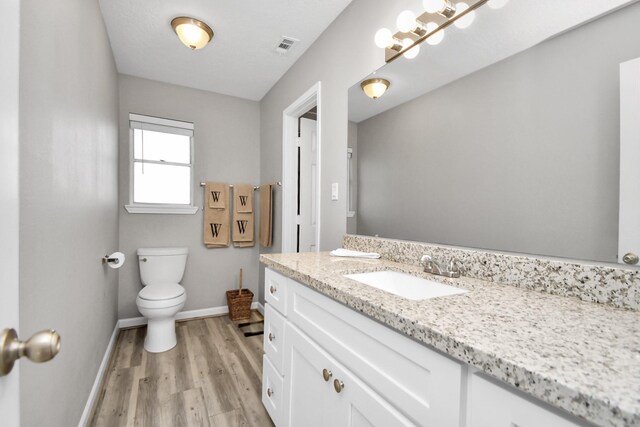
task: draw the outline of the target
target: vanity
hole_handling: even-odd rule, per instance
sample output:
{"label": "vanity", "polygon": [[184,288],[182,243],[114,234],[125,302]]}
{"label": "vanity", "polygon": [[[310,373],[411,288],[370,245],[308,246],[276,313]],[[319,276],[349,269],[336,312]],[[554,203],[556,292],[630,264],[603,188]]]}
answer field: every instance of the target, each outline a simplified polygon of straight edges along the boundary
{"label": "vanity", "polygon": [[[448,26],[443,44],[422,43],[422,53],[410,60],[392,48],[400,43],[385,44],[388,63],[349,88],[347,229],[342,248],[382,254],[378,260],[336,258],[326,253],[262,254],[259,260],[266,265],[263,401],[277,426],[384,426],[497,427],[640,426],[640,270],[636,267],[640,259],[640,194],[637,190],[640,124],[640,43],[640,3],[626,0],[598,2],[512,1],[497,11],[484,6],[485,0],[473,0],[477,14],[474,25],[463,30]],[[442,263],[458,259],[465,271],[458,279],[427,274],[418,263],[425,254]],[[399,273],[458,289],[424,299],[411,297],[420,283]],[[420,24],[394,34],[395,41],[417,40]],[[383,84],[385,89],[373,96],[366,83]],[[397,279],[414,285],[397,287]]]}
{"label": "vanity", "polygon": [[[638,312],[505,284],[467,277],[452,279],[425,274],[419,265],[385,260],[334,258],[327,253],[261,254],[261,262],[265,264],[265,332],[263,370],[263,402],[277,426],[363,426],[516,427],[623,426],[640,426],[640,316]],[[468,292],[420,300],[403,298],[344,276],[377,271],[394,271],[453,286]],[[379,240],[359,236],[350,243],[355,250],[358,239]]]}

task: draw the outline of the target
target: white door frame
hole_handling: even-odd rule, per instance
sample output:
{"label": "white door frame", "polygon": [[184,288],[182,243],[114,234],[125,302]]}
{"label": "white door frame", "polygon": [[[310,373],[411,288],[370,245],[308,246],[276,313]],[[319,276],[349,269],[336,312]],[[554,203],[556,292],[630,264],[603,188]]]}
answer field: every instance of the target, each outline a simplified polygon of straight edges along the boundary
{"label": "white door frame", "polygon": [[[18,328],[19,316],[19,233],[19,70],[20,0],[3,0],[0,4],[0,14],[5,22],[0,27],[0,51],[3,57],[3,62],[0,68],[0,154],[0,214],[0,268],[3,273],[0,279],[0,331],[6,328],[13,328],[20,332]],[[19,363],[16,363],[9,375],[0,378],[0,411],[3,425],[12,426],[20,426],[19,375]]]}
{"label": "white door frame", "polygon": [[317,82],[299,98],[283,111],[283,163],[282,190],[283,194],[282,219],[282,252],[296,252],[296,236],[295,229],[297,212],[296,208],[297,165],[298,118],[315,106],[317,106],[317,135],[318,155],[316,215],[317,221],[316,240],[318,249],[320,248],[321,222],[320,218],[321,208],[320,204],[321,184],[321,164],[322,154],[321,121],[322,116],[321,107],[321,82]]}
{"label": "white door frame", "polygon": [[637,165],[640,154],[640,124],[638,120],[640,113],[640,58],[633,60],[620,64],[620,180],[619,222],[618,245],[618,263],[624,263],[623,257],[627,253],[640,255],[640,192],[637,187],[640,180],[640,170]]}

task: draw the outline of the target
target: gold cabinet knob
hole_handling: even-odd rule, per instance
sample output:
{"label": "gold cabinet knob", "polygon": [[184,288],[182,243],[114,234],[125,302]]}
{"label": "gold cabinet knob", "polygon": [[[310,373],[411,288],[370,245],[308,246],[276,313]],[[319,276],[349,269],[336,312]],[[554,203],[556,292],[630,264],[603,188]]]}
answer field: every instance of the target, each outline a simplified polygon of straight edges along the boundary
{"label": "gold cabinet knob", "polygon": [[632,253],[628,253],[623,256],[623,260],[626,264],[633,265],[637,265],[640,260],[640,259],[637,254]]}
{"label": "gold cabinet knob", "polygon": [[343,390],[345,386],[343,382],[337,379],[335,379],[334,382],[334,387],[336,392],[339,393]]}
{"label": "gold cabinet knob", "polygon": [[269,333],[268,338],[270,342],[274,340],[275,339],[275,335],[274,335],[271,333]]}
{"label": "gold cabinet knob", "polygon": [[330,370],[324,369],[323,370],[322,374],[325,381],[328,382],[329,380],[332,376],[332,372]]}
{"label": "gold cabinet knob", "polygon": [[268,397],[271,397],[274,393],[272,389],[271,388],[267,388],[267,393]]}
{"label": "gold cabinet knob", "polygon": [[11,371],[16,360],[24,356],[33,362],[39,363],[48,361],[57,355],[60,349],[60,335],[54,330],[46,330],[40,331],[31,336],[27,341],[19,341],[15,329],[4,329],[0,334],[0,377],[6,375]]}
{"label": "gold cabinet knob", "polygon": [[277,288],[273,286],[270,286],[270,292],[271,294],[275,294],[277,290]]}

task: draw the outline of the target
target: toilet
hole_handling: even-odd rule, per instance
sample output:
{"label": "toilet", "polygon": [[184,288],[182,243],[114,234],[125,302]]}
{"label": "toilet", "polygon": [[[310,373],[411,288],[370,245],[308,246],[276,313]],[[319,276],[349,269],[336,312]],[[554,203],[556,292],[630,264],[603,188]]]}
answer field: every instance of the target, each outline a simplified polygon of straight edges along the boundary
{"label": "toilet", "polygon": [[176,344],[175,318],[178,312],[183,308],[186,301],[186,291],[179,283],[183,277],[189,248],[140,248],[137,252],[143,289],[139,292],[136,301],[139,312],[147,319],[147,331],[144,344],[144,349],[152,353],[159,353],[172,349]]}

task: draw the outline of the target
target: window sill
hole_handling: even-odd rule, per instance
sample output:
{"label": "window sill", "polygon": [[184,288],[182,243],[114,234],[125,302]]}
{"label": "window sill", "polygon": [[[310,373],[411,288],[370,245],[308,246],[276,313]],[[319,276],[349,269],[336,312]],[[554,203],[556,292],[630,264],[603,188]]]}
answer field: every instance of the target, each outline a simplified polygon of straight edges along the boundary
{"label": "window sill", "polygon": [[198,206],[192,206],[184,205],[186,206],[156,205],[152,205],[148,206],[142,205],[125,205],[126,212],[133,214],[172,214],[191,215],[195,214],[198,210]]}

